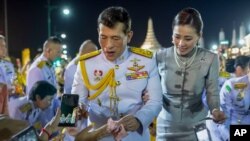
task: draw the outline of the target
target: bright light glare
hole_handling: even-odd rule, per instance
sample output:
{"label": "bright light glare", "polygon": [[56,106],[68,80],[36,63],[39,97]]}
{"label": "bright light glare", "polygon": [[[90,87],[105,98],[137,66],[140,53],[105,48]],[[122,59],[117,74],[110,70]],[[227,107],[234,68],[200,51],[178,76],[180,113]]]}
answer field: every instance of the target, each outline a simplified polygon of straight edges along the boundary
{"label": "bright light glare", "polygon": [[63,10],[63,14],[68,15],[70,14],[70,10],[66,8],[64,9]]}
{"label": "bright light glare", "polygon": [[67,54],[67,50],[63,50],[63,54]]}
{"label": "bright light glare", "polygon": [[239,42],[240,45],[243,45],[245,43],[243,39],[240,39]]}
{"label": "bright light glare", "polygon": [[67,36],[66,34],[62,33],[61,36],[61,38],[65,39]]}
{"label": "bright light glare", "polygon": [[218,46],[214,44],[213,46],[212,44],[212,49],[215,50],[219,47]]}
{"label": "bright light glare", "polygon": [[66,49],[67,47],[67,45],[65,44],[61,46],[63,47],[61,48]]}

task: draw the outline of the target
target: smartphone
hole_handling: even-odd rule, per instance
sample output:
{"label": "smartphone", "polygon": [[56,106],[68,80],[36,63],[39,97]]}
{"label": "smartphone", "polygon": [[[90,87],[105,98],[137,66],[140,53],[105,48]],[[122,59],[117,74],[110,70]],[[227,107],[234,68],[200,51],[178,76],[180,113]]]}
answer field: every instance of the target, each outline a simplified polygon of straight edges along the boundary
{"label": "smartphone", "polygon": [[202,123],[199,123],[194,126],[194,130],[196,135],[197,141],[211,141],[211,136],[209,130],[207,128],[205,123],[204,122],[200,122]]}
{"label": "smartphone", "polygon": [[78,106],[79,95],[75,94],[63,94],[62,97],[61,106],[61,110],[60,121],[58,125],[58,126],[69,127],[75,127],[77,122],[76,119],[77,110],[76,109]]}
{"label": "smartphone", "polygon": [[38,141],[38,135],[34,127],[32,126],[30,126],[26,128],[19,132],[13,136],[12,137],[10,140],[11,141]]}

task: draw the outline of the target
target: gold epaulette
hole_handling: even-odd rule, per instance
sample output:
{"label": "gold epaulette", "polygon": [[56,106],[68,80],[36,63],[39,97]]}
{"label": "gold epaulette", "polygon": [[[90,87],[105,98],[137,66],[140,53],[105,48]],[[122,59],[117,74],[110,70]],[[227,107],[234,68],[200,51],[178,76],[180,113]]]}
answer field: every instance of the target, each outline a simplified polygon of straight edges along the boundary
{"label": "gold epaulette", "polygon": [[51,68],[53,65],[53,63],[48,63],[50,62],[46,61],[46,65]]}
{"label": "gold epaulette", "polygon": [[230,73],[229,73],[225,71],[220,71],[219,73],[219,77],[228,78],[232,77],[231,76]]}
{"label": "gold epaulette", "polygon": [[39,121],[38,121],[33,124],[33,125],[35,129],[40,130],[42,127],[42,123]]}
{"label": "gold epaulette", "polygon": [[19,108],[22,113],[24,113],[32,109],[32,107],[31,103],[26,103],[21,106]]}
{"label": "gold epaulette", "polygon": [[46,65],[46,61],[40,61],[37,65],[37,67],[41,69]]}
{"label": "gold epaulette", "polygon": [[98,50],[91,52],[80,56],[79,60],[81,61],[84,60],[91,58],[100,54],[101,52],[101,50]]}
{"label": "gold epaulette", "polygon": [[247,83],[241,82],[237,83],[235,83],[234,86],[235,89],[243,89],[247,87]]}
{"label": "gold epaulette", "polygon": [[153,52],[152,52],[148,50],[135,47],[130,47],[129,50],[134,53],[148,58],[152,58],[153,56]]}

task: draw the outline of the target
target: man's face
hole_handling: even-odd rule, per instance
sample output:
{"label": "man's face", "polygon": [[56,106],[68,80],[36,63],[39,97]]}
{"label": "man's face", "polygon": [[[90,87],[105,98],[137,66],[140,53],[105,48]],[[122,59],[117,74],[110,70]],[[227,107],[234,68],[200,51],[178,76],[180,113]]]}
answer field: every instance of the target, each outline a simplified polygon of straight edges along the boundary
{"label": "man's face", "polygon": [[57,43],[48,43],[49,49],[49,58],[47,58],[51,61],[55,61],[55,59],[60,57],[61,55],[62,49],[62,45]]}
{"label": "man's face", "polygon": [[6,55],[7,48],[6,50],[6,44],[4,40],[2,39],[0,39],[0,58],[4,58]]}
{"label": "man's face", "polygon": [[125,49],[127,45],[127,43],[129,43],[132,37],[133,33],[134,32],[130,31],[126,34],[123,32],[124,26],[124,24],[122,23],[118,23],[112,28],[110,28],[102,24],[99,24],[98,32],[99,34],[99,43],[106,57],[109,61],[114,61],[121,56]]}

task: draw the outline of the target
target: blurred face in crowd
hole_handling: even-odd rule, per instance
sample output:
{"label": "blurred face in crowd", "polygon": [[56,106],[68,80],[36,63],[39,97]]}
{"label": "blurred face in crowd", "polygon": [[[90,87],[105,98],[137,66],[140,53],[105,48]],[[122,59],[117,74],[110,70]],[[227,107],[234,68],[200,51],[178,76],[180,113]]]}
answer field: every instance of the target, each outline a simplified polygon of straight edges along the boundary
{"label": "blurred face in crowd", "polygon": [[172,41],[175,47],[178,54],[181,55],[186,55],[190,52],[191,52],[194,47],[195,47],[198,42],[199,38],[199,34],[198,36],[196,29],[189,25],[175,25],[173,29]]}
{"label": "blurred face in crowd", "polygon": [[102,24],[99,24],[98,32],[99,34],[99,43],[106,57],[109,61],[114,61],[121,56],[124,51],[125,50],[127,45],[130,41],[134,32],[130,31],[127,33],[126,34],[123,32],[124,28],[124,24],[119,22],[112,28],[110,28]]}
{"label": "blurred face in crowd", "polygon": [[80,55],[86,54],[97,50],[98,49],[96,45],[92,42],[88,42],[85,44],[83,44],[79,52],[80,52]]}
{"label": "blurred face in crowd", "polygon": [[39,108],[43,110],[47,109],[51,104],[54,96],[53,95],[49,95],[45,96],[42,100],[41,97],[38,95],[36,95],[36,103]]}
{"label": "blurred face in crowd", "polygon": [[62,49],[62,45],[57,43],[49,42],[47,45],[47,47],[48,59],[53,62],[54,61],[61,56]]}
{"label": "blurred face in crowd", "polygon": [[0,40],[0,58],[4,58],[6,55],[6,51],[7,51],[6,47],[6,43],[5,40],[1,39]]}
{"label": "blurred face in crowd", "polygon": [[246,75],[248,72],[248,68],[246,67],[245,69],[240,66],[236,66],[235,71],[235,75],[236,77],[240,77]]}

